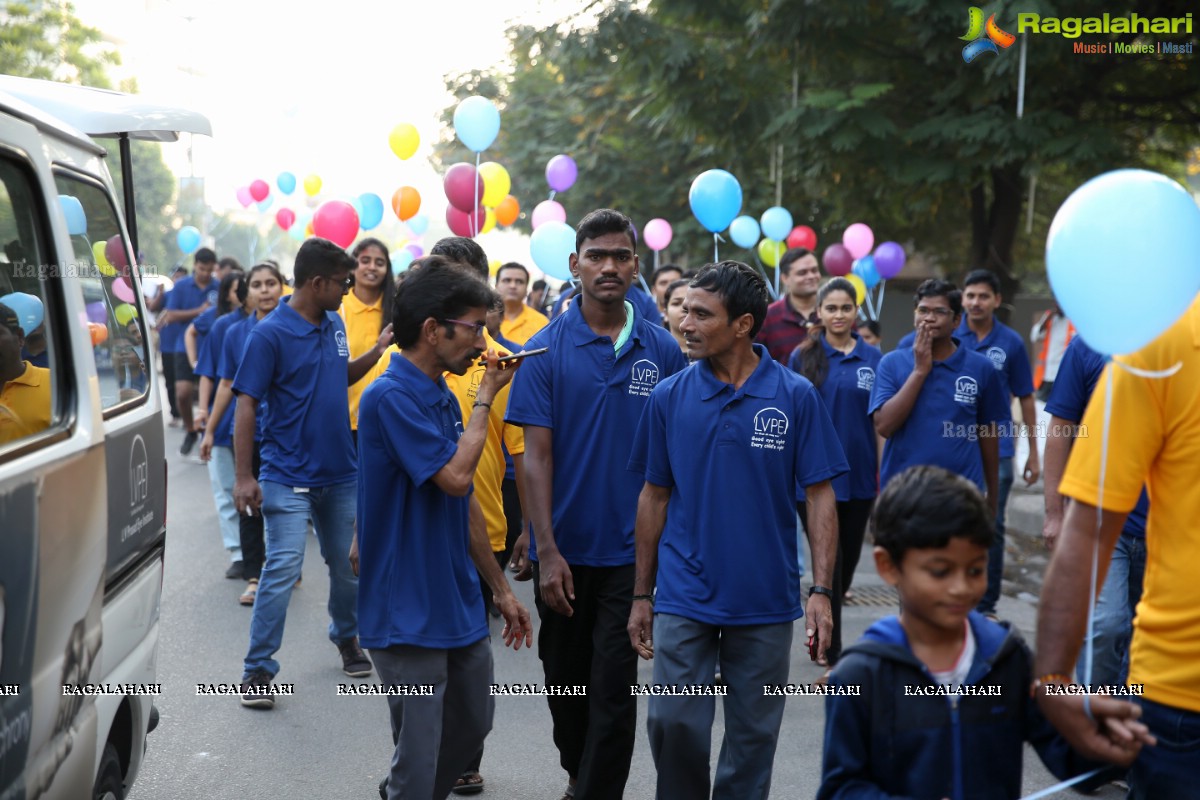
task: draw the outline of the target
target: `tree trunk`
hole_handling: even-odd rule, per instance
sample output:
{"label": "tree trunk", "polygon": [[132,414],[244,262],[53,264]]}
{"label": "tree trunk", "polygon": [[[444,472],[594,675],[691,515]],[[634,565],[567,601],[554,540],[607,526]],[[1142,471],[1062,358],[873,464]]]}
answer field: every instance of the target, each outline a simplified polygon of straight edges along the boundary
{"label": "tree trunk", "polygon": [[[971,209],[972,239],[970,263],[972,269],[985,268],[994,272],[1000,280],[1002,297],[1008,302],[1014,301],[1019,285],[1012,268],[1012,250],[1020,219],[1022,196],[1019,167],[1012,167],[991,170],[991,201],[982,180],[971,189]],[[1008,308],[1002,307],[997,311],[1001,321],[1008,322]]]}

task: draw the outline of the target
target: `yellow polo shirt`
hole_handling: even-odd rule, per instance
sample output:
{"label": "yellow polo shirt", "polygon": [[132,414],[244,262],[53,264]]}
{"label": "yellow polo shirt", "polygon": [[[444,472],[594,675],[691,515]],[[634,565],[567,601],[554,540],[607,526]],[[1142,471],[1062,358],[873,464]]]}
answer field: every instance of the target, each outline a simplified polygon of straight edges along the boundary
{"label": "yellow polo shirt", "polygon": [[[371,305],[363,304],[352,291],[345,295],[339,311],[346,328],[347,341],[350,351],[350,360],[356,359],[374,347],[380,334],[383,315],[382,308],[382,298]],[[359,404],[362,392],[378,374],[383,373],[391,356],[385,355],[376,366],[382,365],[381,369],[373,370],[348,388],[348,394],[351,429],[357,430]]]}
{"label": "yellow polo shirt", "polygon": [[1088,431],[1076,439],[1060,490],[1065,495],[1098,506],[1099,474],[1106,386],[1112,384],[1112,402],[1102,508],[1125,513],[1135,506],[1144,479],[1151,503],[1146,536],[1147,554],[1142,598],[1137,608],[1131,651],[1130,684],[1144,684],[1146,697],[1152,701],[1200,713],[1200,584],[1195,569],[1200,560],[1200,417],[1200,297],[1182,318],[1151,344],[1136,353],[1116,360],[1142,369],[1160,371],[1181,363],[1180,371],[1167,378],[1142,378],[1112,363],[1106,367],[1082,421]]}
{"label": "yellow polo shirt", "polygon": [[544,315],[532,308],[523,304],[519,316],[514,320],[502,319],[500,327],[501,335],[513,342],[523,346],[531,336],[546,326],[550,322]]}
{"label": "yellow polo shirt", "polygon": [[51,422],[52,404],[50,370],[25,363],[25,369],[23,373],[5,384],[0,392],[0,408],[6,413],[0,413],[0,444],[30,436],[48,428]]}

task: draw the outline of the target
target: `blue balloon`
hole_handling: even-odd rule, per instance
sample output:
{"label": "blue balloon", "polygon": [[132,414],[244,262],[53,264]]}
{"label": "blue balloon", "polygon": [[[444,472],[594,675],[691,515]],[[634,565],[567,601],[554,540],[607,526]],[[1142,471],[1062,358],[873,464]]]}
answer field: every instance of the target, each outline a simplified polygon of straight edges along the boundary
{"label": "blue balloon", "polygon": [[744,215],[734,219],[729,227],[730,238],[737,246],[746,249],[751,249],[758,243],[760,236],[760,230],[758,222],[752,217]]}
{"label": "blue balloon", "polygon": [[427,231],[430,223],[428,215],[424,212],[420,212],[409,219],[406,223],[410,230],[414,235],[421,236]]}
{"label": "blue balloon", "polygon": [[572,227],[562,222],[552,221],[542,223],[533,233],[530,239],[530,251],[533,261],[543,273],[558,280],[567,280],[571,278],[569,266],[570,256],[575,253],[575,244],[576,232]]}
{"label": "blue balloon", "polygon": [[460,102],[453,115],[453,126],[460,141],[474,152],[480,152],[487,149],[494,141],[500,131],[500,114],[492,102],[480,96],[471,96]]}
{"label": "blue balloon", "polygon": [[384,215],[384,207],[382,199],[374,193],[364,193],[357,198],[361,207],[360,218],[360,226],[362,230],[367,231],[373,229],[381,223]]}
{"label": "blue balloon", "polygon": [[778,242],[786,240],[793,227],[793,218],[789,211],[784,208],[778,206],[767,209],[760,218],[763,235]]}
{"label": "blue balloon", "polygon": [[290,195],[295,189],[297,184],[296,177],[290,172],[284,171],[277,176],[276,183],[280,191],[286,195]]}
{"label": "blue balloon", "polygon": [[[1129,354],[1143,348],[1170,327],[1189,307],[1200,290],[1200,208],[1183,186],[1163,175],[1143,170],[1125,169],[1102,174],[1075,190],[1056,213],[1048,234],[1046,253],[1047,274],[1060,307],[1090,347],[1104,354]],[[1155,287],[1152,311],[1135,308],[1131,303],[1131,286]]]}
{"label": "blue balloon", "polygon": [[87,228],[86,216],[81,203],[74,195],[58,195],[58,200],[66,221],[69,235],[81,235],[86,234]]}
{"label": "blue balloon", "polygon": [[274,200],[274,196],[268,196],[263,200],[256,203],[257,207],[260,212],[264,212],[270,208],[273,204]]}
{"label": "blue balloon", "polygon": [[20,292],[13,292],[0,297],[0,302],[16,313],[24,335],[28,336],[42,325],[44,317],[44,308],[42,302],[36,295]]}
{"label": "blue balloon", "polygon": [[865,255],[854,262],[852,266],[852,272],[860,277],[868,290],[872,289],[878,284],[881,279],[873,255]]}
{"label": "blue balloon", "polygon": [[725,170],[712,169],[698,175],[692,182],[689,193],[689,204],[698,221],[710,232],[717,233],[727,228],[740,211],[743,197],[740,185],[735,177]]}
{"label": "blue balloon", "polygon": [[397,275],[407,270],[414,260],[414,256],[412,252],[406,249],[402,249],[391,257],[391,261],[393,273]]}
{"label": "blue balloon", "polygon": [[179,248],[185,255],[190,254],[199,248],[201,241],[201,234],[194,226],[184,226],[177,234],[177,244]]}

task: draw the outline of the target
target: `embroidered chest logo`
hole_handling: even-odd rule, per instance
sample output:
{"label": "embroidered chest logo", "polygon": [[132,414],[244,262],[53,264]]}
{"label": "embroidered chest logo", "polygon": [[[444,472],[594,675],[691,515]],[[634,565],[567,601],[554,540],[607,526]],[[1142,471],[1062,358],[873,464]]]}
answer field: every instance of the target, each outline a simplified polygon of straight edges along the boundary
{"label": "embroidered chest logo", "polygon": [[643,359],[635,362],[632,366],[627,393],[632,396],[647,397],[659,381],[660,369],[653,361]]}
{"label": "embroidered chest logo", "polygon": [[752,448],[781,451],[785,449],[786,443],[786,437],[789,427],[789,419],[779,408],[769,407],[761,410],[754,416],[752,436],[750,442]]}
{"label": "embroidered chest logo", "polygon": [[871,392],[873,388],[875,380],[875,374],[873,368],[864,366],[857,369],[857,388]]}
{"label": "embroidered chest logo", "polygon": [[955,402],[961,403],[966,405],[975,406],[978,393],[978,385],[975,379],[969,376],[959,376],[956,380],[954,398]]}
{"label": "embroidered chest logo", "polygon": [[345,357],[349,357],[350,353],[345,332],[340,330],[335,332],[335,341],[338,351],[338,356]]}
{"label": "embroidered chest logo", "polygon": [[1006,352],[1001,348],[993,346],[987,350],[986,355],[996,369],[1001,370],[1005,367],[1007,356]]}

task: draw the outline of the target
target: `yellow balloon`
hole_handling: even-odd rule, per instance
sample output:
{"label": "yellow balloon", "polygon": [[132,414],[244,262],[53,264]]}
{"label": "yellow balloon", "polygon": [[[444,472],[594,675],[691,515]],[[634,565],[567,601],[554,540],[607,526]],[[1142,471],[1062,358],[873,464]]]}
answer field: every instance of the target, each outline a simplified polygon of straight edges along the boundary
{"label": "yellow balloon", "polygon": [[114,307],[114,316],[121,325],[126,325],[138,316],[137,308],[129,304],[122,304]]}
{"label": "yellow balloon", "polygon": [[305,231],[305,237],[312,237],[314,234],[314,230],[311,221],[306,224]]}
{"label": "yellow balloon", "polygon": [[322,186],[322,181],[320,177],[314,174],[312,174],[304,178],[303,185],[306,194],[311,197],[318,194]]}
{"label": "yellow balloon", "polygon": [[414,155],[419,145],[419,133],[413,125],[406,123],[401,123],[394,127],[390,133],[388,139],[390,148],[399,159],[406,160]]}
{"label": "yellow balloon", "polygon": [[484,183],[484,191],[481,200],[481,205],[494,208],[509,194],[511,187],[511,180],[508,172],[503,166],[495,162],[485,162],[479,166],[478,172],[482,176]]}
{"label": "yellow balloon", "polygon": [[496,224],[496,218],[494,210],[489,207],[485,209],[485,221],[481,228],[480,233],[487,233],[494,229]]}
{"label": "yellow balloon", "polygon": [[499,269],[502,265],[501,261],[497,259],[491,259],[489,262],[489,274],[493,277],[495,277]]}
{"label": "yellow balloon", "polygon": [[94,262],[98,270],[105,276],[112,277],[117,275],[117,270],[108,260],[105,254],[106,241],[102,240],[94,243],[92,247],[92,253]]}
{"label": "yellow balloon", "polygon": [[854,287],[858,304],[861,306],[865,299],[867,290],[864,282],[857,274],[849,273],[843,277],[851,283]]}
{"label": "yellow balloon", "polygon": [[757,250],[760,258],[765,265],[771,267],[776,267],[781,256],[786,251],[786,247],[783,242],[769,239],[764,239],[759,242]]}

